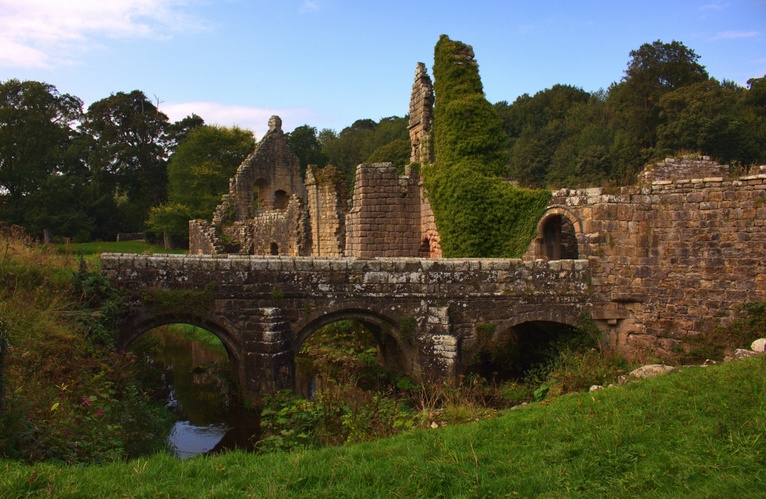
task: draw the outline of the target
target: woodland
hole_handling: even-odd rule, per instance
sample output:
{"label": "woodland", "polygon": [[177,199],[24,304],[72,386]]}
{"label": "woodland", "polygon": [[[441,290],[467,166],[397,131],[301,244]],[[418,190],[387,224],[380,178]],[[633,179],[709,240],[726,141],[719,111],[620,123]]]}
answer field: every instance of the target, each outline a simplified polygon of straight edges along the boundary
{"label": "woodland", "polygon": [[[197,114],[173,123],[143,91],[116,92],[84,109],[82,100],[45,82],[10,79],[0,83],[0,221],[24,227],[33,237],[76,241],[113,240],[118,233],[143,232],[156,238],[167,232],[183,245],[188,218],[209,218],[240,162],[253,150],[256,139],[249,130],[209,125]],[[622,79],[594,92],[563,84],[484,107],[477,126],[490,129],[492,150],[471,151],[475,160],[484,162],[480,169],[524,187],[541,188],[627,185],[651,161],[681,153],[704,154],[741,170],[766,161],[766,76],[748,80],[746,87],[710,76],[694,50],[677,41],[666,43],[658,40],[631,51]],[[333,165],[343,171],[350,185],[358,163],[387,161],[402,169],[409,160],[408,116],[359,120],[339,132],[305,124],[289,132],[289,141],[304,170],[308,164]],[[440,89],[437,77],[436,114],[446,108],[449,90]],[[479,79],[476,98],[484,99]]]}

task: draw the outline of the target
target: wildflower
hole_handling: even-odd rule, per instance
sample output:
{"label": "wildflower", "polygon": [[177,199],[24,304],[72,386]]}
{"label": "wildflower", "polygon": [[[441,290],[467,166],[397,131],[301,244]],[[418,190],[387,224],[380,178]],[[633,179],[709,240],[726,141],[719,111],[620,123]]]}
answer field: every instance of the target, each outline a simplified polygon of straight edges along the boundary
{"label": "wildflower", "polygon": [[88,397],[83,396],[81,400],[82,405],[89,407],[92,403],[91,399]]}
{"label": "wildflower", "polygon": [[103,416],[104,413],[104,409],[97,409],[95,412],[97,416]]}

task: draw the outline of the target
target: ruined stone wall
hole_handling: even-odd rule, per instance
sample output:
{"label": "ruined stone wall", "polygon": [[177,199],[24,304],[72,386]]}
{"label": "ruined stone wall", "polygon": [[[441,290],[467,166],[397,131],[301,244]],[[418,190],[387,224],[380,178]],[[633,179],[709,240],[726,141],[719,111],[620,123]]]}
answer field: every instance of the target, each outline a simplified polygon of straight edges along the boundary
{"label": "ruined stone wall", "polygon": [[722,165],[714,161],[711,161],[709,157],[696,158],[692,157],[685,157],[683,158],[668,158],[661,162],[651,166],[639,174],[637,183],[640,185],[650,184],[655,181],[675,180],[684,179],[715,177],[725,177],[729,175],[730,165]]}
{"label": "ruined stone wall", "polygon": [[[281,128],[281,119],[273,115],[269,122],[269,131],[257,145],[255,151],[244,160],[230,184],[229,202],[232,206],[237,221],[245,220],[254,216],[255,212],[286,208],[278,205],[279,198],[274,195],[279,191],[285,193],[282,199],[286,205],[291,195],[305,197],[305,191],[300,175],[300,161],[287,144],[285,135]],[[257,191],[258,201],[258,211],[255,206],[254,195]]]}
{"label": "ruined stone wall", "polygon": [[423,258],[442,258],[442,252],[440,244],[440,237],[436,225],[435,218],[421,179],[420,186],[420,199],[421,203],[420,207],[421,219],[421,243],[419,256]]}
{"label": "ruined stone wall", "polygon": [[223,248],[219,239],[216,234],[216,229],[204,220],[189,220],[189,255],[200,255],[204,254],[213,255],[219,254],[223,252]]}
{"label": "ruined stone wall", "polygon": [[346,256],[367,258],[374,257],[410,257],[419,256],[421,248],[421,206],[419,178],[414,172],[409,176],[399,176],[395,168],[388,163],[362,164],[357,167],[353,200],[353,207],[346,217],[346,237],[345,252]]}
{"label": "ruined stone wall", "polygon": [[[732,319],[738,305],[744,302],[766,300],[766,168],[759,174],[733,179],[721,177],[688,178],[700,172],[727,171],[706,161],[686,162],[687,168],[678,168],[677,162],[666,161],[654,168],[654,178],[664,178],[643,186],[627,187],[609,194],[603,189],[560,190],[553,193],[550,212],[569,214],[578,230],[579,258],[587,257],[590,262],[596,316],[611,323],[611,341],[618,349],[633,353],[643,350],[669,356],[684,336],[698,334],[712,327],[714,321]],[[663,171],[664,166],[671,166],[672,172]]]}
{"label": "ruined stone wall", "polygon": [[345,220],[348,209],[348,191],[343,173],[333,166],[328,166],[320,170],[313,165],[309,165],[305,181],[308,199],[307,208],[311,221],[312,247],[312,256],[326,256],[339,257],[344,256],[345,246]]}
{"label": "ruined stone wall", "polygon": [[226,240],[237,241],[239,247],[234,252],[242,254],[300,256],[306,256],[310,254],[311,246],[310,231],[308,225],[308,218],[304,203],[296,195],[290,199],[287,209],[259,212],[252,218],[248,220],[235,222],[233,225],[221,228]]}
{"label": "ruined stone wall", "polygon": [[413,84],[409,108],[409,132],[411,144],[411,154],[410,163],[419,163],[430,164],[434,162],[433,147],[431,143],[431,137],[434,118],[433,114],[434,94],[432,83],[424,63],[418,63],[416,69],[415,80]]}

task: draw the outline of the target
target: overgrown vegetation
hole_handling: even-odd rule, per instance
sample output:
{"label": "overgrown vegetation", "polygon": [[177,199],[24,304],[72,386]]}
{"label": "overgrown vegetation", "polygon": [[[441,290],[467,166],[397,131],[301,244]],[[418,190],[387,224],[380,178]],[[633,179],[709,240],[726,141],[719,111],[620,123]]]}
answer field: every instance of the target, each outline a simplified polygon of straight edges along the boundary
{"label": "overgrown vegetation", "polygon": [[195,497],[202,491],[210,496],[298,497],[760,497],[766,484],[766,455],[762,444],[766,413],[766,357],[705,368],[692,368],[618,388],[560,398],[545,404],[531,404],[478,423],[434,430],[422,429],[382,441],[310,451],[256,455],[237,452],[182,461],[164,455],[95,467],[63,467],[42,463],[30,467],[16,462],[1,462],[0,488],[6,496],[86,496],[95,497],[152,496]]}
{"label": "overgrown vegetation", "polygon": [[418,386],[408,377],[379,365],[377,340],[363,325],[352,321],[341,321],[323,328],[305,342],[297,359],[299,384],[303,385],[303,393],[280,392],[266,399],[261,421],[262,431],[261,439],[256,445],[260,452],[268,452],[316,448],[386,438],[409,429],[445,426],[472,422],[497,416],[501,410],[526,402],[584,390],[594,384],[609,385],[628,372],[630,365],[620,356],[602,353],[590,330],[560,329],[546,337],[537,337],[539,345],[523,344],[528,351],[520,356],[518,345],[502,344],[497,349],[508,349],[514,357],[511,361],[517,368],[511,376],[500,379],[492,373],[469,374],[458,382]]}
{"label": "overgrown vegetation", "polygon": [[491,104],[486,100],[472,50],[465,44],[451,40],[443,34],[435,48],[434,74],[436,98],[434,132],[436,164],[423,166],[422,173],[441,238],[441,246],[445,257],[520,257],[526,249],[534,234],[537,222],[544,212],[550,194],[545,191],[537,191],[516,187],[502,180],[500,175],[504,170],[507,156],[501,119]]}
{"label": "overgrown vegetation", "polygon": [[69,463],[106,461],[143,455],[163,447],[165,434],[169,426],[163,407],[149,400],[136,380],[135,373],[144,368],[133,355],[117,353],[112,347],[113,322],[119,309],[120,297],[103,277],[89,270],[84,261],[50,251],[35,244],[16,228],[3,227],[0,231],[0,336],[7,347],[0,376],[3,381],[0,416],[0,455],[30,461],[51,460]]}

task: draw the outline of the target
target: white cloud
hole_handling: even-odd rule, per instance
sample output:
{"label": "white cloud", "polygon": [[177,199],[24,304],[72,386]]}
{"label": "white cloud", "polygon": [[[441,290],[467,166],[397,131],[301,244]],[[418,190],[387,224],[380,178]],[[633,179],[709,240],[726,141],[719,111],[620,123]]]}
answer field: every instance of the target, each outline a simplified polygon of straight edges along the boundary
{"label": "white cloud", "polygon": [[304,0],[301,6],[300,5],[299,11],[301,14],[318,11],[320,7],[317,0]]}
{"label": "white cloud", "polygon": [[177,121],[192,114],[196,114],[204,119],[206,124],[231,127],[236,125],[241,128],[252,130],[256,136],[259,141],[267,132],[269,118],[274,115],[280,116],[283,122],[282,129],[286,131],[291,131],[296,127],[314,121],[316,117],[313,111],[302,108],[264,108],[245,106],[230,105],[212,102],[202,102],[168,103],[160,104],[160,110],[169,116],[170,121]]}
{"label": "white cloud", "polygon": [[749,38],[753,38],[757,37],[761,34],[756,31],[724,31],[718,33],[711,38],[710,41],[719,40],[738,39]]}
{"label": "white cloud", "polygon": [[185,13],[183,9],[189,5],[189,0],[0,0],[0,65],[16,67],[49,67],[71,63],[82,52],[100,45],[97,39],[110,38],[164,38],[183,30],[198,30],[204,28],[203,24]]}

